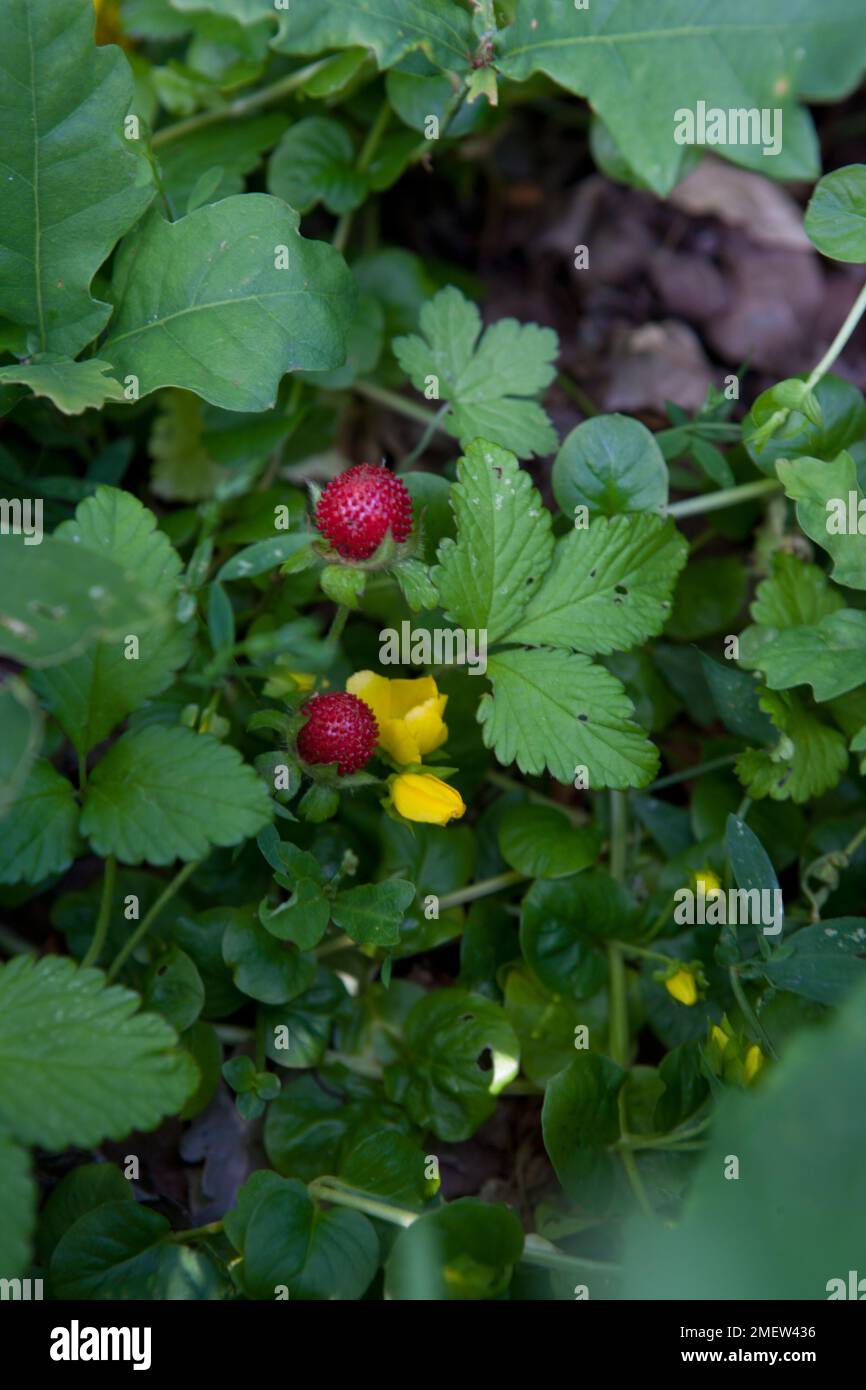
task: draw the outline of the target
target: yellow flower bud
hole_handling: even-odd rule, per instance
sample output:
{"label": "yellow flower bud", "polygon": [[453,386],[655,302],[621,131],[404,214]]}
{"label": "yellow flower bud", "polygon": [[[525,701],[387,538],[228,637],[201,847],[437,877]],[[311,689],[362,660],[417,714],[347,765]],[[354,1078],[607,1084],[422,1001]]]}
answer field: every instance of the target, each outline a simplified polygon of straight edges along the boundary
{"label": "yellow flower bud", "polygon": [[748,1050],[744,1059],[743,1072],[744,1080],[748,1085],[752,1082],[764,1066],[765,1060],[764,1055],[759,1045],[753,1044]]}
{"label": "yellow flower bud", "polygon": [[694,879],[695,887],[697,891],[703,890],[704,896],[708,898],[721,891],[721,882],[714,872],[709,869],[705,868],[698,871],[694,874]]}
{"label": "yellow flower bud", "polygon": [[666,988],[673,998],[687,1006],[693,1006],[697,1001],[698,997],[697,986],[694,974],[686,968],[681,968],[664,982]]}
{"label": "yellow flower bud", "polygon": [[430,774],[400,773],[392,780],[391,787],[392,800],[397,812],[408,820],[444,826],[452,819],[459,819],[464,815],[466,808],[459,792],[440,779]]}

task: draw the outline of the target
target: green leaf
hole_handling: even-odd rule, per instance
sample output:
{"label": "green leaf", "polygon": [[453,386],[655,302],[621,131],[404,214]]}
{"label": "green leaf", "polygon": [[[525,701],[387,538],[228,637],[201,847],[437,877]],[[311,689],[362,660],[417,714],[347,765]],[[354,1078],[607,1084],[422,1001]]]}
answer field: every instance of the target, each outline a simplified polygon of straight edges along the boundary
{"label": "green leaf", "polygon": [[319,579],[323,592],[334,602],[352,609],[357,609],[363,596],[367,577],[365,570],[349,565],[335,564],[326,566],[320,571]]}
{"label": "green leaf", "polygon": [[100,408],[107,400],[122,400],[124,396],[123,386],[106,375],[113,369],[109,363],[94,358],[80,363],[57,354],[38,354],[31,363],[0,368],[0,383],[15,383],[27,386],[34,396],[48,398],[64,414],[77,415],[89,408]]}
{"label": "green leaf", "polygon": [[[622,1258],[626,1299],[698,1300],[728,1299],[733,1289],[741,1300],[825,1300],[832,1291],[831,1279],[847,1285],[848,1271],[862,1268],[862,1251],[866,1242],[866,1171],[862,1160],[866,1142],[866,1112],[861,1104],[864,1051],[866,1047],[866,988],[861,987],[834,1020],[817,1028],[803,1028],[789,1041],[780,1065],[757,1091],[732,1088],[724,1096],[685,1206],[675,1227],[634,1219]],[[723,1180],[728,1155],[739,1157],[740,1181]],[[785,1135],[785,1161],[780,1164],[780,1136]]]}
{"label": "green leaf", "polygon": [[[785,421],[777,426],[772,436],[764,441],[760,438],[761,427],[777,408],[773,387],[758,397],[743,421],[743,443],[758,468],[768,476],[775,477],[775,465],[780,458],[795,459],[805,455],[832,460],[844,449],[861,440],[866,430],[866,402],[861,391],[851,383],[829,373],[817,383],[812,393],[820,408],[821,422],[816,425],[797,410],[792,410]],[[760,443],[753,442],[756,434]]]}
{"label": "green leaf", "polygon": [[[281,1066],[291,1069],[314,1067],[322,1060],[330,1037],[334,1014],[345,997],[345,988],[332,972],[319,967],[310,988],[283,1005],[261,1009],[260,1015],[265,1032],[267,1057]],[[276,1029],[288,1029],[288,1046],[278,1045],[282,1040]]]}
{"label": "green leaf", "polygon": [[[405,1025],[399,1057],[385,1068],[385,1090],[390,1099],[404,1106],[415,1123],[452,1143],[467,1139],[493,1112],[499,1092],[516,1076],[519,1068],[519,1048],[517,1039],[501,1008],[481,996],[457,989],[443,988],[424,996],[412,1007]],[[477,1061],[488,1049],[492,1055],[490,1070],[482,1071]]]}
{"label": "green leaf", "polygon": [[821,178],[814,190],[805,214],[804,226],[807,234],[814,245],[824,255],[840,261],[860,263],[866,262],[866,165],[854,164],[835,170]]}
{"label": "green leaf", "polygon": [[70,660],[99,638],[119,640],[134,625],[153,621],[155,602],[114,561],[101,555],[89,554],[62,540],[45,536],[38,545],[28,546],[26,535],[0,535],[0,653],[37,669]]}
{"label": "green leaf", "polygon": [[849,764],[845,737],[805,707],[796,695],[766,691],[760,699],[761,708],[768,714],[781,735],[776,747],[768,750],[749,749],[738,757],[735,767],[737,775],[752,799],[768,796],[777,801],[790,799],[799,804],[821,794],[836,785]]}
{"label": "green leaf", "polygon": [[572,649],[589,654],[628,650],[660,632],[671,610],[671,596],[678,576],[687,561],[688,545],[672,523],[651,515],[596,518],[586,530],[574,530],[558,542],[553,563],[516,626],[508,634],[508,641]]}
{"label": "green leaf", "polygon": [[250,578],[266,572],[290,559],[309,545],[310,539],[307,533],[291,533],[252,544],[239,551],[222,565],[216,577],[218,582],[223,583],[233,580]]}
{"label": "green leaf", "polygon": [[554,882],[540,878],[532,884],[521,905],[520,938],[524,959],[541,982],[551,990],[578,998],[593,996],[607,979],[607,958],[597,949],[609,937],[628,937],[637,914],[636,904],[627,891],[604,871],[594,870],[575,877]]}
{"label": "green leaf", "polygon": [[403,1110],[386,1100],[380,1086],[364,1078],[351,1077],[348,1091],[328,1073],[328,1090],[324,1089],[312,1075],[303,1075],[292,1082],[268,1108],[265,1124],[264,1143],[269,1160],[280,1173],[307,1181],[326,1173],[335,1174],[340,1172],[347,1158],[372,1131],[405,1134],[412,1124]]}
{"label": "green leaf", "polygon": [[[789,628],[817,624],[825,617],[844,607],[844,598],[838,590],[830,584],[825,573],[817,565],[806,563],[793,554],[777,550],[773,557],[773,574],[759,584],[750,608],[750,613],[764,641],[772,637],[778,632]],[[746,633],[754,633],[756,628],[748,628]]]}
{"label": "green leaf", "polygon": [[393,66],[407,53],[420,48],[432,63],[443,70],[466,73],[475,44],[469,14],[447,0],[376,0],[376,6],[355,0],[330,0],[325,8],[316,0],[294,0],[291,10],[281,16],[281,28],[273,44],[278,52],[303,55],[315,54],[332,49],[358,47],[372,50],[381,71]]}
{"label": "green leaf", "polygon": [[83,1164],[62,1177],[51,1192],[40,1213],[38,1233],[38,1248],[41,1265],[47,1265],[56,1246],[61,1238],[82,1215],[108,1202],[133,1201],[132,1182],[124,1177],[119,1167],[115,1163],[100,1162]]}
{"label": "green leaf", "polygon": [[263,152],[275,144],[286,128],[287,118],[281,114],[268,114],[251,119],[226,121],[220,125],[218,144],[214,142],[214,131],[206,127],[200,130],[187,132],[183,137],[160,147],[157,152],[164,190],[178,215],[190,210],[189,201],[201,179],[211,174],[218,180],[208,201],[215,201],[244,192],[244,177],[253,172],[259,164]]}
{"label": "green leaf", "polygon": [[379,1262],[379,1242],[373,1225],[363,1214],[337,1207],[324,1212],[312,1202],[303,1184],[294,1180],[282,1180],[279,1187],[265,1194],[253,1207],[246,1225],[243,1248],[243,1281],[253,1298],[274,1300],[278,1286],[286,1286],[291,1300],[360,1299],[371,1282]]}
{"label": "green leaf", "polygon": [[42,744],[43,734],[43,720],[42,713],[29,687],[18,676],[10,676],[0,687],[0,820],[6,815],[24,784],[34,760]]}
{"label": "green leaf", "polygon": [[774,690],[782,690],[805,684],[811,685],[818,702],[830,700],[862,684],[866,679],[866,612],[858,609],[842,608],[829,614],[813,625],[788,627],[766,642],[749,658],[748,664],[762,671],[767,685]]}
{"label": "green leaf", "polygon": [[827,1005],[840,1005],[851,990],[863,981],[866,964],[860,957],[866,953],[866,918],[849,917],[827,920],[815,925],[804,927],[786,939],[776,954],[760,966],[761,972],[778,988]]}
{"label": "green leaf", "polygon": [[[801,78],[804,51],[832,49],[836,62],[835,81],[844,91],[859,78],[860,60],[842,44],[857,45],[855,14],[845,0],[834,0],[832,12],[800,11],[794,17],[786,0],[766,0],[758,16],[747,0],[734,0],[723,8],[696,9],[690,0],[658,0],[652,7],[636,3],[596,6],[578,12],[562,0],[541,0],[519,9],[514,23],[500,36],[500,71],[520,82],[541,71],[572,93],[585,97],[607,126],[628,164],[662,197],[669,193],[680,176],[685,146],[676,141],[678,111],[704,103],[707,109],[783,110],[784,146],[768,159],[763,145],[725,131],[716,151],[737,163],[777,177],[812,179],[819,172],[816,139],[809,117],[790,100]],[[624,73],[631,84],[631,100],[621,99]],[[825,33],[831,22],[837,45]]]}
{"label": "green leaf", "polygon": [[26,1273],[29,1264],[31,1240],[36,1221],[37,1187],[31,1174],[29,1157],[25,1149],[21,1147],[7,1134],[0,1134],[0,1264],[4,1279],[17,1279]]}
{"label": "green leaf", "polygon": [[438,549],[438,565],[432,573],[446,618],[466,628],[485,628],[489,644],[508,633],[519,619],[533,591],[550,564],[553,548],[551,517],[531,483],[530,475],[520,468],[513,454],[477,440],[458,464],[458,482],[451,487],[451,502],[458,528],[458,540],[444,539]]}
{"label": "green leaf", "polygon": [[229,970],[223,959],[222,943],[225,932],[245,911],[241,908],[224,907],[211,909],[194,915],[180,912],[173,919],[170,935],[194,962],[205,988],[205,1000],[202,1012],[205,1018],[220,1018],[236,1011],[242,1002],[242,997],[233,984]]}
{"label": "green leaf", "polygon": [[55,1298],[78,1300],[149,1300],[206,1299],[217,1296],[213,1264],[201,1253],[169,1242],[171,1227],[163,1215],[137,1203],[119,1201],[104,1203],[84,1214],[61,1238],[53,1254],[49,1271],[51,1288]]}
{"label": "green leaf", "polygon": [[641,787],[651,781],[658,767],[658,753],[632,718],[633,708],[620,683],[602,667],[592,664],[587,656],[557,650],[512,650],[500,652],[488,659],[488,675],[493,685],[493,696],[484,696],[477,711],[485,746],[492,749],[503,766],[515,761],[521,772],[537,775],[546,769],[563,784],[572,784],[579,768],[586,768],[591,789]]}
{"label": "green leaf", "polygon": [[331,913],[334,923],[361,946],[395,946],[400,941],[400,928],[405,913],[415,899],[416,889],[414,884],[405,880],[391,879],[380,883],[363,885],[339,892],[333,902]]}
{"label": "green leaf", "polygon": [[368,179],[354,168],[356,156],[353,140],[343,124],[331,117],[313,116],[296,122],[285,132],[268,162],[267,191],[280,198],[301,213],[309,212],[319,201],[336,216],[360,206],[368,192]]}
{"label": "green leaf", "polygon": [[[156,516],[129,493],[101,486],[95,496],[80,503],[73,519],[58,526],[55,538],[75,545],[79,551],[100,555],[119,565],[129,579],[146,592],[161,611],[150,623],[131,622],[121,640],[97,642],[79,657],[41,673],[35,682],[49,709],[82,756],[105,739],[119,721],[169,685],[174,672],[188,659],[193,633],[176,622],[174,612],[182,566],[180,558],[156,523]],[[128,660],[129,637],[137,638],[137,655]]]}
{"label": "green leaf", "polygon": [[194,1025],[203,1008],[205,997],[204,985],[193,960],[176,944],[170,943],[159,952],[148,966],[141,989],[143,1008],[160,1015],[180,1034],[185,1032]]}
{"label": "green leaf", "polygon": [[524,1234],[517,1216],[505,1207],[491,1205],[477,1198],[467,1197],[451,1202],[438,1210],[424,1214],[399,1234],[388,1259],[385,1282],[385,1297],[393,1300],[444,1301],[490,1300],[500,1297],[508,1287],[513,1270],[523,1251]]}
{"label": "green leaf", "polygon": [[89,839],[97,854],[113,854],[123,862],[164,864],[201,858],[213,845],[234,845],[255,834],[271,817],[270,801],[263,783],[241,758],[236,749],[182,727],[171,728],[152,726],[124,735],[97,765],[87,789],[80,829]]}
{"label": "green leaf", "polygon": [[652,433],[637,420],[617,414],[595,417],[580,424],[563,441],[553,465],[552,485],[557,504],[566,516],[573,517],[577,506],[586,506],[590,512],[609,516],[631,512],[661,511],[668,501],[668,468],[660,449]]}
{"label": "green leaf", "polygon": [[371,1193],[404,1208],[419,1209],[439,1189],[439,1178],[425,1178],[427,1157],[417,1143],[402,1134],[383,1129],[369,1134],[347,1153],[340,1163],[336,1173],[341,1181],[356,1189]]}
{"label": "green leaf", "polygon": [[439,605],[438,592],[430,569],[417,559],[409,559],[396,566],[392,571],[392,576],[397,582],[405,600],[412,612],[434,609]]}
{"label": "green leaf", "polygon": [[43,759],[35,761],[3,824],[0,839],[0,883],[38,883],[52,874],[63,872],[72,862],[80,843],[78,835],[78,808],[72,784]]}
{"label": "green leaf", "polygon": [[[748,892],[752,890],[775,892],[779,891],[779,883],[772,863],[759,838],[749,826],[737,816],[729,815],[726,824],[725,842],[726,850],[737,887]],[[782,924],[774,922],[774,926]],[[767,927],[771,924],[764,922]]]}
{"label": "green leaf", "polygon": [[740,737],[755,742],[764,743],[774,739],[773,727],[767,715],[761,710],[759,702],[760,692],[755,679],[746,672],[739,670],[729,662],[723,664],[715,661],[705,653],[700,652],[701,665],[709,687],[717,713],[727,728]]}
{"label": "green leaf", "polygon": [[14,78],[5,88],[6,137],[4,144],[5,175],[0,184],[0,313],[29,329],[31,349],[73,358],[106,327],[111,307],[90,295],[91,280],[118,240],[142,213],[153,195],[152,172],[137,143],[124,137],[124,120],[133,100],[133,78],[126,58],[117,47],[94,47],[92,8],[76,0],[7,0],[0,13],[0,44],[6,70]]}
{"label": "green leaf", "polygon": [[321,890],[319,882],[311,877],[293,876],[291,880],[286,879],[283,886],[290,886],[290,897],[275,908],[269,908],[264,904],[260,907],[259,916],[262,925],[271,936],[283,941],[292,942],[303,951],[312,950],[323,938],[330,919],[331,907]]}
{"label": "green leaf", "polygon": [[529,1079],[543,1087],[569,1063],[575,1052],[577,1028],[582,1025],[589,1029],[589,1046],[603,1052],[607,1046],[606,997],[603,993],[596,994],[593,999],[580,1001],[558,992],[548,991],[528,969],[519,967],[509,970],[505,983],[505,1005],[506,1013],[520,1041],[522,1070]]}
{"label": "green leaf", "polygon": [[115,263],[112,289],[117,308],[110,335],[100,350],[120,376],[135,375],[142,397],[163,386],[180,386],[225,409],[261,412],[274,406],[279,382],[284,373],[300,369],[323,370],[339,366],[345,360],[347,328],[354,308],[354,284],[342,258],[332,247],[302,238],[298,232],[299,215],[275,197],[249,193],[198,209],[172,224],[153,213],[122,244]]}
{"label": "green leaf", "polygon": [[674,597],[673,609],[666,627],[666,633],[681,641],[694,641],[719,633],[730,632],[746,600],[750,575],[741,555],[727,555],[692,561],[680,575]]}
{"label": "green leaf", "polygon": [[520,458],[549,454],[556,447],[557,436],[544,409],[534,399],[553,381],[559,344],[555,331],[532,324],[521,324],[514,318],[502,319],[482,332],[481,316],[476,306],[451,285],[438,292],[420,311],[421,334],[397,338],[391,344],[397,360],[416,388],[434,399],[449,402],[453,410],[444,418],[444,427],[466,447],[477,437],[511,450]]}
{"label": "green leaf", "polygon": [[508,865],[527,877],[553,879],[577,873],[594,862],[600,850],[601,836],[595,827],[573,827],[565,815],[549,807],[521,804],[507,806],[500,821],[498,836],[500,852]]}
{"label": "green leaf", "polygon": [[[138,996],[118,986],[106,987],[104,975],[93,969],[79,969],[70,959],[51,955],[37,961],[21,955],[0,968],[0,1123],[23,1142],[55,1150],[73,1146],[88,1148],[107,1138],[119,1139],[131,1131],[153,1129],[165,1115],[178,1110],[198,1082],[197,1070],[189,1057],[175,1047],[176,1035],[163,1020],[151,1014],[138,1013]],[[58,1017],[62,1017],[63,1029],[56,1028]]]}
{"label": "green leaf", "polygon": [[168,389],[159,396],[149,441],[149,450],[154,462],[150,479],[150,489],[156,496],[169,501],[197,501],[212,498],[222,476],[222,471],[212,457],[204,435],[201,400],[191,392]]}
{"label": "green leaf", "polygon": [[832,461],[808,457],[779,461],[776,470],[788,497],[797,503],[797,518],[802,531],[831,555],[833,562],[832,578],[838,583],[856,589],[866,589],[866,548],[859,530],[830,531],[831,521],[836,527],[836,508],[842,507],[843,519],[847,515],[851,494],[858,510],[863,499],[859,489],[855,462],[848,451],[843,451]]}
{"label": "green leaf", "polygon": [[243,25],[255,24],[265,17],[273,17],[275,10],[272,0],[169,0],[172,8],[184,14],[191,12],[200,15],[204,12],[236,20]]}
{"label": "green leaf", "polygon": [[315,973],[315,963],[312,958],[301,955],[299,950],[293,947],[286,948],[260,925],[252,911],[242,913],[238,910],[226,929],[223,941],[223,958],[231,969],[235,986],[245,994],[266,1004],[276,1005],[285,1003],[304,992],[311,984]]}
{"label": "green leaf", "polygon": [[618,1095],[626,1079],[626,1072],[605,1056],[587,1050],[578,1052],[566,1068],[551,1080],[546,1089],[542,1113],[542,1129],[545,1147],[561,1184],[569,1197],[583,1208],[603,1209],[610,1200],[614,1181],[614,1157],[606,1150],[620,1138]]}

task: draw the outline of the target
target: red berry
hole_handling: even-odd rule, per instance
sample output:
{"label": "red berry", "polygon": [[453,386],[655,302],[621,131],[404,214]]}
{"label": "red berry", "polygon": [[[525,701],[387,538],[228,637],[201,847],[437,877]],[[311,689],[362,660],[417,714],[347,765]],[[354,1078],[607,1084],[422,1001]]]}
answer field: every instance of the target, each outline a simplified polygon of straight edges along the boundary
{"label": "red berry", "polygon": [[319,499],[315,520],[318,529],[344,558],[358,561],[368,559],[376,550],[390,528],[395,541],[401,544],[409,536],[412,526],[412,499],[404,484],[383,466],[374,466],[366,463],[353,466],[329,483]]}
{"label": "red berry", "polygon": [[357,696],[343,691],[315,696],[304,704],[301,711],[308,714],[307,721],[298,734],[297,749],[302,759],[309,764],[338,763],[338,774],[342,776],[362,769],[372,755],[378,739],[378,727],[376,719],[369,707]]}

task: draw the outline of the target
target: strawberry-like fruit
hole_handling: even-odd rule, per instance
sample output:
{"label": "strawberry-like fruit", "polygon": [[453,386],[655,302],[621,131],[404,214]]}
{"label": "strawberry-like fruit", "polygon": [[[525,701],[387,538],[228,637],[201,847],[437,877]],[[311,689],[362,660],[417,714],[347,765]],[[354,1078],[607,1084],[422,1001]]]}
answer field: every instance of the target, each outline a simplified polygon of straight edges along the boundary
{"label": "strawberry-like fruit", "polygon": [[301,711],[309,717],[297,736],[297,749],[302,759],[309,764],[338,763],[338,774],[343,776],[357,771],[364,767],[371,757],[378,740],[378,727],[376,719],[369,707],[357,696],[344,692],[335,692],[315,696],[304,704]]}
{"label": "strawberry-like fruit", "polygon": [[318,502],[315,519],[317,528],[345,559],[359,561],[368,559],[377,549],[389,529],[397,543],[405,542],[412,528],[412,499],[404,484],[384,467],[364,463],[351,467],[328,484]]}

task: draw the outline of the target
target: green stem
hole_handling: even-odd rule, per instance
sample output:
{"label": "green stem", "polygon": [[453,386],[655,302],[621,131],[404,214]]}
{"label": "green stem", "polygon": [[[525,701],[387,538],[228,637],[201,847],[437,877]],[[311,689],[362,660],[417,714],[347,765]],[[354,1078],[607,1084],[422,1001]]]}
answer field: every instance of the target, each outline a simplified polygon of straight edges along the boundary
{"label": "green stem", "polygon": [[777,1053],[766,1031],[752,1008],[735,968],[731,966],[729,974],[732,990],[739,1006],[747,1022],[758,1039],[763,1041],[769,1053],[773,1058],[777,1058]]}
{"label": "green stem", "polygon": [[633,954],[650,959],[658,960],[668,966],[673,963],[673,958],[634,943],[613,940],[607,944],[617,947],[625,955]]}
{"label": "green stem", "polygon": [[450,402],[444,402],[429,423],[414,449],[402,460],[398,472],[405,472],[420,458],[428,447],[433,437],[439,429],[450,408]]}
{"label": "green stem", "polygon": [[350,610],[347,605],[338,605],[338,606],[325,640],[327,644],[331,644],[335,645],[339,642],[348,619]]}
{"label": "green stem", "polygon": [[708,761],[658,779],[647,787],[642,794],[648,794],[656,791],[728,766],[734,763],[738,755],[731,754]]}
{"label": "green stem", "polygon": [[382,1080],[382,1069],[375,1060],[353,1056],[329,1049],[324,1053],[323,1062],[342,1065],[355,1074],[369,1079]]}
{"label": "green stem", "polygon": [[328,57],[314,62],[284,77],[277,82],[221,107],[199,113],[156,132],[151,139],[152,148],[157,148],[185,137],[190,134],[230,119],[240,119],[266,106],[271,105],[292,94],[305,84],[332,60]]}
{"label": "green stem", "polygon": [[144,938],[165,905],[169,902],[198,867],[201,861],[191,861],[185,865],[169,883],[157,899],[136,930],[128,939],[115,958],[108,972],[108,980],[114,979],[124,963]]}
{"label": "green stem", "polygon": [[527,876],[515,871],[510,870],[440,897],[439,902],[440,911],[467,903],[497,893],[518,883],[527,881]]}
{"label": "green stem", "polygon": [[[633,1152],[628,1148],[623,1148],[619,1152],[629,1183],[641,1209],[648,1218],[655,1220],[655,1213],[651,1204]],[[623,1091],[620,1095],[621,1103],[621,1119],[625,1119]]]}
{"label": "green stem", "polygon": [[222,1233],[223,1227],[223,1220],[218,1220],[196,1228],[190,1228],[172,1233],[169,1238],[172,1242],[182,1243]]}
{"label": "green stem", "polygon": [[433,426],[437,432],[448,433],[437,419],[437,414],[395,392],[364,381],[355,382],[353,389],[359,394],[380,405],[426,426]]}
{"label": "green stem", "polygon": [[767,478],[681,500],[668,506],[667,513],[668,517],[679,518],[720,510],[779,491],[782,485],[777,479]]}
{"label": "green stem", "polygon": [[338,951],[353,948],[356,944],[348,935],[342,934],[334,938],[329,940],[315,948],[313,953],[318,959]]}
{"label": "green stem", "polygon": [[840,355],[866,309],[866,284],[864,284],[845,320],[827,351],[813,370],[806,382],[807,388],[811,390],[822,378]]}
{"label": "green stem", "polygon": [[[390,103],[386,99],[382,104],[364,143],[355,166],[355,172],[362,174],[367,170],[377,150],[389,122],[391,113]],[[334,248],[341,253],[345,252],[355,215],[355,209],[351,209],[340,217],[332,241]]]}
{"label": "green stem", "polygon": [[624,882],[626,869],[627,831],[627,803],[626,794],[621,791],[610,791],[610,832],[611,836],[610,847],[610,871],[612,876],[620,882]]}
{"label": "green stem", "polygon": [[81,964],[82,968],[97,965],[104,946],[108,930],[111,906],[114,890],[116,863],[114,856],[109,855],[105,863],[101,897],[99,912],[93,937]]}
{"label": "green stem", "polygon": [[610,942],[607,946],[609,970],[609,1028],[612,1059],[622,1067],[627,1068],[629,1061],[629,1037],[625,967],[622,949],[618,944]]}

